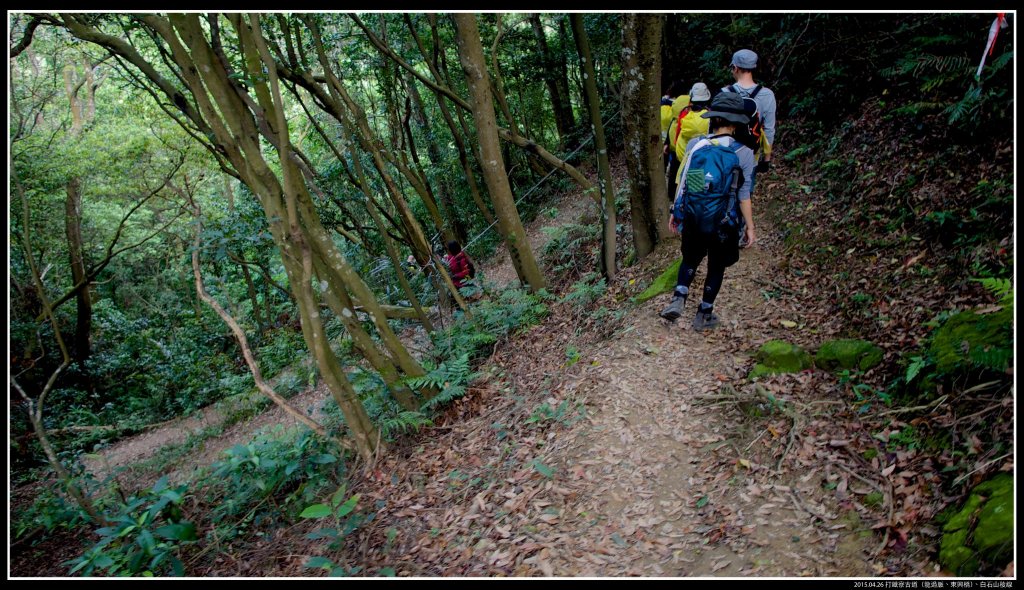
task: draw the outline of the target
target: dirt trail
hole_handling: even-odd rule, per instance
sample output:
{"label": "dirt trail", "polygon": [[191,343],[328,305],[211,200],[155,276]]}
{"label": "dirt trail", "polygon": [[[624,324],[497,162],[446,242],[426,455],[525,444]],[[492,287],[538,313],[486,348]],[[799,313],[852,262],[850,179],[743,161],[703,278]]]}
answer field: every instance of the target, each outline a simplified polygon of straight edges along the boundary
{"label": "dirt trail", "polygon": [[[871,576],[867,557],[877,540],[859,522],[846,520],[814,465],[799,473],[775,473],[775,461],[757,454],[769,433],[759,425],[742,425],[723,408],[700,403],[700,397],[718,392],[723,383],[740,377],[750,362],[745,353],[778,334],[765,333],[766,320],[793,314],[760,296],[759,279],[779,254],[770,229],[758,215],[760,245],[744,251],[739,262],[729,269],[716,308],[723,325],[707,334],[696,333],[690,325],[696,302],[691,301],[677,324],[669,325],[656,315],[669,298],[665,294],[630,310],[616,336],[580,347],[578,363],[545,373],[544,391],[528,378],[531,354],[561,355],[566,342],[576,342],[567,330],[545,323],[550,333],[562,332],[561,337],[522,335],[516,346],[522,364],[506,366],[513,390],[486,379],[481,385],[488,393],[455,402],[463,418],[428,432],[417,440],[416,462],[392,454],[378,464],[379,485],[371,478],[360,485],[367,500],[383,507],[374,523],[360,528],[353,540],[362,549],[357,558],[370,576],[374,566],[393,567],[401,575],[710,576]],[[110,465],[129,465],[222,419],[219,410],[211,410],[121,442],[102,453]],[[227,448],[250,440],[261,427],[292,422],[281,410],[274,407],[205,441],[173,475],[176,479],[212,462]],[[566,400],[585,407],[585,419],[552,425],[542,436],[502,440],[501,422],[524,419],[543,400],[551,408]],[[571,193],[556,204],[557,216],[542,212],[525,230],[537,255],[549,238],[541,229],[591,218],[591,201]],[[289,559],[280,559],[281,547],[267,554],[266,575],[309,575],[303,564],[318,549],[297,538],[287,542]],[[516,280],[507,256],[501,251],[478,264],[488,280],[500,285]],[[328,395],[322,384],[292,398],[302,410],[316,411]],[[674,241],[653,255],[663,267],[678,255]],[[695,293],[703,283],[703,265],[695,282]],[[531,383],[522,390],[516,380]]]}
{"label": "dirt trail", "polygon": [[[774,432],[763,422],[744,423],[731,408],[710,405],[700,397],[717,394],[724,383],[742,378],[750,364],[748,352],[780,334],[777,320],[794,318],[794,310],[760,295],[766,270],[775,267],[781,246],[759,214],[760,243],[730,268],[715,307],[723,325],[702,335],[689,326],[696,307],[691,300],[679,322],[670,326],[656,315],[669,300],[666,294],[629,310],[616,336],[579,347],[577,363],[563,363],[567,348],[583,341],[564,318],[553,317],[518,338],[507,352],[492,359],[493,368],[508,377],[484,381],[475,397],[457,401],[450,421],[419,440],[413,456],[390,455],[379,467],[378,479],[389,483],[362,488],[367,502],[383,506],[374,522],[358,531],[347,556],[372,573],[374,567],[392,567],[402,576],[874,576],[868,556],[877,546],[878,538],[849,511],[841,509],[824,482],[824,465],[816,459],[777,471],[772,451],[787,432]],[[537,218],[527,233],[538,235],[540,226],[576,222],[581,209],[571,197],[560,204],[557,219]],[[654,254],[646,272],[632,275],[646,283],[679,254],[674,240]],[[585,418],[575,421],[572,410],[554,417],[546,430],[520,426],[553,408],[585,406]],[[276,562],[282,574],[298,572],[302,557],[289,566]],[[294,551],[317,556],[322,549],[312,546]],[[703,264],[694,283],[698,293],[705,273]]]}
{"label": "dirt trail", "polygon": [[[735,423],[720,408],[698,403],[698,396],[718,393],[723,381],[739,377],[750,361],[736,350],[752,349],[768,339],[752,320],[778,312],[760,298],[754,278],[771,266],[771,243],[743,251],[740,262],[727,270],[725,283],[715,305],[723,325],[707,334],[694,331],[690,324],[697,302],[689,301],[683,317],[673,326],[656,316],[670,296],[659,296],[636,309],[625,322],[630,329],[582,355],[581,388],[593,415],[560,437],[563,449],[547,458],[583,491],[579,501],[566,506],[558,528],[573,541],[548,555],[554,575],[779,576],[844,576],[871,575],[862,554],[860,536],[838,517],[831,495],[821,488],[821,474],[811,470],[797,478],[771,476],[775,466],[751,462],[757,439],[744,449],[734,439]],[[815,526],[810,511],[825,515],[828,524]],[[703,267],[694,285],[702,285]],[[761,236],[771,235],[761,222]]]}

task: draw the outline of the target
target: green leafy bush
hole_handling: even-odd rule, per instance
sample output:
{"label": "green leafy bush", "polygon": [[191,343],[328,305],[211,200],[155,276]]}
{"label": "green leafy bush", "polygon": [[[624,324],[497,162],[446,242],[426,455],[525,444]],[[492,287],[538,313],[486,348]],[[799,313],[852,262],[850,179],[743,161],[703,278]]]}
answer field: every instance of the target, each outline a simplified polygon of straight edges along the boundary
{"label": "green leafy bush", "polygon": [[[249,519],[260,522],[290,521],[297,515],[300,506],[308,504],[331,482],[338,482],[344,475],[343,453],[333,445],[306,428],[284,431],[278,426],[274,432],[258,436],[248,444],[239,444],[225,451],[225,458],[214,463],[205,489],[208,499],[213,505],[212,515],[215,522],[236,522],[243,527]],[[233,524],[226,531],[228,535],[238,533]],[[269,503],[269,507],[261,514],[257,510]]]}
{"label": "green leafy bush", "polygon": [[187,492],[187,485],[169,487],[166,475],[151,488],[129,498],[107,517],[110,525],[96,530],[101,539],[82,555],[65,563],[72,566],[70,573],[80,572],[84,576],[96,575],[97,570],[110,575],[127,576],[184,575],[184,566],[180,558],[181,547],[197,540],[196,526],[191,522],[183,520],[180,506]]}

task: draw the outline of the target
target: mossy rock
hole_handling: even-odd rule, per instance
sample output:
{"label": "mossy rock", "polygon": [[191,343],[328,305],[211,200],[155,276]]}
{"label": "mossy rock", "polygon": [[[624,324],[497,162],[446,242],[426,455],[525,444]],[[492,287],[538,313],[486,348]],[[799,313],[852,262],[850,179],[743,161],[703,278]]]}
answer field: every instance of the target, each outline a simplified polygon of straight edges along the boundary
{"label": "mossy rock", "polygon": [[765,343],[757,352],[755,358],[757,363],[749,375],[752,378],[771,374],[799,372],[812,367],[812,358],[805,350],[798,346],[782,340],[773,340]]}
{"label": "mossy rock", "polygon": [[677,281],[679,267],[681,263],[681,258],[671,265],[660,275],[655,280],[647,289],[637,296],[637,301],[641,303],[646,301],[663,293],[667,293],[673,291],[676,285]]}
{"label": "mossy rock", "polygon": [[996,312],[984,314],[967,311],[953,315],[936,331],[932,339],[929,350],[936,363],[936,369],[939,373],[948,374],[960,368],[983,364],[978,361],[990,351],[999,350],[1005,351],[1005,364],[1008,364],[1012,348],[1012,309],[1008,306]]}
{"label": "mossy rock", "polygon": [[815,357],[815,364],[820,368],[831,371],[839,369],[857,369],[865,371],[881,363],[883,353],[882,349],[869,341],[853,339],[841,339],[825,342],[819,348]]}
{"label": "mossy rock", "polygon": [[958,575],[972,576],[976,573],[982,560],[1000,567],[1012,559],[1014,515],[1013,504],[1013,478],[1008,474],[1002,473],[975,487],[962,508],[946,522],[943,528],[944,533],[940,546],[939,560],[943,567]]}

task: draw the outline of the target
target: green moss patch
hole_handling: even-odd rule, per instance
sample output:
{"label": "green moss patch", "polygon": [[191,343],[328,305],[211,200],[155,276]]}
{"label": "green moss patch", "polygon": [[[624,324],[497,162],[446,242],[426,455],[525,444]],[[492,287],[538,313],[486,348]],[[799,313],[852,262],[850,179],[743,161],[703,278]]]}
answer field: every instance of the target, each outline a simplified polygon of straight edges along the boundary
{"label": "green moss patch", "polygon": [[974,575],[983,561],[1000,567],[1012,559],[1014,514],[1013,505],[1013,479],[1009,474],[1001,473],[974,488],[963,507],[947,521],[943,528],[944,533],[940,545],[939,561],[945,569],[958,575],[969,576]]}
{"label": "green moss patch", "polygon": [[658,295],[673,291],[676,285],[679,267],[681,263],[681,258],[671,265],[660,275],[655,280],[647,289],[637,296],[637,301],[642,303]]}
{"label": "green moss patch", "polygon": [[1012,309],[1007,306],[993,313],[981,314],[970,311],[961,312],[949,318],[935,333],[930,346],[930,353],[935,360],[937,372],[949,374],[966,366],[980,365],[1004,371],[1009,361],[1012,349]]}
{"label": "green moss patch", "polygon": [[819,348],[815,357],[815,364],[820,368],[832,371],[840,369],[852,369],[867,370],[879,364],[882,360],[883,352],[881,348],[867,340],[845,339],[824,342]]}
{"label": "green moss patch", "polygon": [[805,350],[798,346],[782,340],[772,340],[761,346],[755,357],[757,363],[749,376],[753,378],[765,375],[783,373],[792,373],[801,371],[811,367],[812,363],[811,357]]}

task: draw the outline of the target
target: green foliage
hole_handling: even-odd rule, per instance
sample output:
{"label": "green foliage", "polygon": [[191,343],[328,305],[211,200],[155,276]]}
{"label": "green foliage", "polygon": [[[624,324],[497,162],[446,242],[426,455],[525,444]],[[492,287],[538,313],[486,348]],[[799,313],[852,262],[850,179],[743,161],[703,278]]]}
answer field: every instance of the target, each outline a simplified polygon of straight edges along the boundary
{"label": "green foliage", "polygon": [[436,363],[444,359],[457,358],[466,353],[472,361],[490,353],[490,346],[502,338],[520,329],[536,324],[547,315],[548,309],[545,301],[552,297],[544,290],[534,294],[522,289],[504,288],[490,299],[481,301],[473,305],[471,319],[460,313],[452,326],[444,330],[437,330],[431,335],[434,344],[433,353]]}
{"label": "green foliage", "polygon": [[198,537],[194,523],[183,520],[180,506],[186,495],[187,486],[169,487],[166,475],[151,488],[131,497],[111,514],[107,515],[110,525],[96,530],[101,539],[81,556],[65,563],[72,566],[70,573],[81,571],[82,576],[94,575],[98,571],[103,571],[108,575],[130,576],[135,575],[151,576],[172,574],[178,576],[184,575],[184,566],[179,557],[182,546],[196,541]]}
{"label": "green foliage", "polygon": [[266,339],[266,345],[258,349],[256,356],[263,374],[265,378],[270,378],[279,373],[284,368],[309,355],[301,332],[285,328],[270,331]]}
{"label": "green foliage", "polygon": [[572,303],[577,313],[581,312],[587,308],[600,298],[607,290],[606,280],[603,277],[595,281],[598,277],[597,273],[589,273],[580,280],[574,283],[569,292],[559,301],[562,303]]}
{"label": "green foliage", "polygon": [[384,436],[389,439],[399,432],[406,433],[419,430],[424,427],[433,425],[433,423],[428,417],[417,411],[403,411],[392,417],[386,417],[378,421],[377,424]]}
{"label": "green foliage", "polygon": [[904,362],[906,370],[899,381],[909,398],[934,396],[937,384],[957,382],[962,389],[994,378],[999,380],[1008,378],[1005,372],[1013,358],[1012,324],[1013,320],[1013,285],[1008,279],[984,278],[973,280],[982,284],[997,300],[996,305],[972,311],[955,312],[951,311],[942,312],[927,324],[935,329],[924,348],[919,353],[908,355]]}
{"label": "green foliage", "polygon": [[553,407],[547,402],[542,403],[532,411],[526,422],[537,427],[543,426],[550,423],[558,423],[564,426],[571,426],[584,417],[586,413],[586,409],[582,402],[571,400],[573,399],[563,399],[557,406]]}
{"label": "green foliage", "polygon": [[893,398],[892,392],[878,389],[870,384],[862,382],[857,382],[862,372],[849,369],[844,369],[837,374],[840,385],[848,385],[854,398],[853,404],[859,414],[869,412],[873,404],[880,402],[886,406],[891,405]]}
{"label": "green foliage", "polygon": [[1013,289],[1012,282],[1008,279],[986,278],[980,279],[973,279],[992,293],[998,300],[998,305],[1009,306],[1013,306]]}
{"label": "green foliage", "polygon": [[541,251],[541,257],[551,268],[553,272],[560,273],[571,272],[578,276],[587,273],[595,266],[595,251],[594,247],[600,237],[601,227],[598,223],[588,224],[571,223],[553,227],[545,227],[541,229],[550,238]]}
{"label": "green foliage", "polygon": [[[358,526],[373,519],[373,513],[368,516],[353,512],[361,498],[359,493],[346,498],[346,484],[342,483],[330,497],[327,503],[319,503],[308,506],[299,514],[300,518],[317,520],[325,525],[307,534],[306,538],[313,540],[330,539],[327,549],[332,552],[338,551],[341,547],[345,537],[352,533]],[[308,560],[304,567],[311,569],[325,569],[331,577],[353,575],[360,571],[360,567],[349,569],[337,566],[330,560],[320,555]]]}
{"label": "green foliage", "polygon": [[579,361],[581,357],[579,350],[573,345],[568,345],[565,352],[566,362],[562,365],[566,367],[573,365]]}
{"label": "green foliage", "polygon": [[877,508],[882,506],[884,500],[884,496],[881,492],[873,491],[864,496],[864,504],[870,507]]}
{"label": "green foliage", "polygon": [[[284,431],[278,426],[273,433],[259,436],[247,444],[238,444],[224,452],[225,457],[213,464],[206,491],[213,506],[213,520],[224,524],[224,530],[218,531],[222,538],[237,535],[251,522],[258,525],[263,522],[290,521],[328,485],[341,479],[344,474],[343,453],[332,444],[305,428]],[[268,503],[274,508],[258,514],[258,509]]]}
{"label": "green foliage", "polygon": [[890,452],[894,452],[899,449],[916,450],[922,445],[918,434],[913,425],[906,425],[899,430],[890,434],[885,448]]}
{"label": "green foliage", "polygon": [[406,383],[411,387],[418,389],[431,388],[437,390],[438,394],[423,404],[422,409],[431,410],[445,405],[452,401],[465,395],[469,384],[477,375],[471,370],[469,353],[464,353],[459,358],[449,359],[433,368],[425,362],[428,371],[426,375],[406,379]]}
{"label": "green foliage", "polygon": [[[1013,112],[1013,41],[1004,33],[998,37],[995,56],[988,60],[979,82],[974,77],[979,52],[993,18],[992,13],[976,14],[745,14],[670,14],[666,23],[663,86],[676,79],[688,85],[699,79],[713,88],[734,82],[726,69],[732,52],[739,47],[753,47],[760,57],[754,79],[772,88],[780,99],[780,118],[802,116],[831,125],[847,116],[880,116],[864,109],[865,99],[885,95],[882,115],[896,118],[940,116],[942,123],[955,125],[961,132],[981,134],[1005,128]],[[1008,16],[1010,27],[1016,26],[1012,16]],[[692,47],[705,48],[694,55]]]}
{"label": "green foliage", "polygon": [[59,529],[70,530],[83,526],[90,521],[90,517],[85,513],[77,503],[70,501],[50,487],[43,487],[31,505],[25,510],[19,510],[12,514],[12,540],[17,540],[28,532],[40,527],[44,534],[49,534]]}

